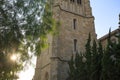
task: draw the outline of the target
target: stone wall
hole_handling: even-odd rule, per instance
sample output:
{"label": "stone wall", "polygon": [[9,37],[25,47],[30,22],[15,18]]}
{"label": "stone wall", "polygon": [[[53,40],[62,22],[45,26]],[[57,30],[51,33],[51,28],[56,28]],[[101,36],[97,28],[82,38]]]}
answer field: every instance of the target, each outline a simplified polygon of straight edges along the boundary
{"label": "stone wall", "polygon": [[[72,54],[76,53],[74,51],[74,39],[78,40],[77,41],[77,50],[78,52],[83,51],[84,51],[85,46],[87,38],[88,38],[88,34],[91,33],[92,38],[96,39],[96,36],[94,26],[94,19],[91,15],[91,17],[87,17],[79,15],[73,14],[75,13],[67,12],[64,10],[58,10],[59,12],[59,21],[61,22],[61,26],[58,29],[59,33],[57,43],[58,46],[57,51],[57,57],[58,57],[63,60],[69,60],[71,58]],[[58,64],[59,65],[58,68],[58,75],[59,73],[58,78],[59,76],[58,80],[65,80],[68,75],[68,68],[69,70],[67,63],[63,61],[59,61]],[[76,29],[73,28],[73,19],[76,19]],[[55,12],[57,12],[56,10]]]}
{"label": "stone wall", "polygon": [[[87,38],[88,38],[88,34],[91,33],[92,39],[96,39],[96,35],[94,25],[94,18],[91,13],[91,9],[90,5],[89,0],[82,0],[82,4],[80,5],[79,5],[76,3],[71,3],[70,0],[54,0],[53,11],[53,17],[58,21],[62,24],[61,25],[57,27],[58,34],[54,36],[48,35],[48,41],[50,44],[50,46],[44,51],[42,53],[37,59],[37,64],[35,73],[34,80],[47,80],[45,79],[52,80],[66,80],[67,76],[68,78],[68,73],[69,67],[67,63],[68,60],[70,60],[71,56],[76,53],[76,51],[80,52],[85,50],[85,46]],[[74,50],[75,45],[74,40],[77,40],[76,45],[76,50]],[[74,27],[75,24],[75,29]],[[75,19],[75,23],[74,21]]]}

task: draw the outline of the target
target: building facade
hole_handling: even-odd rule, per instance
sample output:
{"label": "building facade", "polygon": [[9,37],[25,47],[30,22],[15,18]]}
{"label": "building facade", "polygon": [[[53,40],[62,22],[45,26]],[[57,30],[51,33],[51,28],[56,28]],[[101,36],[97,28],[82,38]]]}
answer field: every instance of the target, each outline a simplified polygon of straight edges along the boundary
{"label": "building facade", "polygon": [[37,57],[37,61],[36,65],[35,74],[33,80],[66,80],[68,76],[69,67],[67,61],[70,60],[71,56],[77,52],[75,51],[84,51],[84,47],[86,43],[87,38],[89,33],[91,34],[92,39],[96,39],[96,36],[94,24],[94,18],[92,14],[92,11],[90,5],[90,1],[88,0],[52,0],[53,2],[52,8],[53,12],[53,16],[55,19],[56,20],[60,22],[61,24],[58,28],[57,26],[58,34],[59,35],[53,35],[55,36],[49,35],[48,36],[48,42],[49,46],[46,50],[42,51],[41,55]]}
{"label": "building facade", "polygon": [[[114,42],[118,42],[118,38],[115,36],[120,34],[120,28],[119,28],[115,30],[110,33],[110,39],[114,44]],[[107,45],[109,36],[109,33],[107,34],[102,37],[98,39],[98,42],[102,42],[101,43],[104,49]]]}

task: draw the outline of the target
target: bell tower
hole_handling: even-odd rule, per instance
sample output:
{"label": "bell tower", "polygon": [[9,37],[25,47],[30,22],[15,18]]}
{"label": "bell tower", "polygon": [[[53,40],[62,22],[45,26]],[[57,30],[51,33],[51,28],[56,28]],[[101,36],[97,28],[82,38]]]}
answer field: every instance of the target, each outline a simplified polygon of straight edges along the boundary
{"label": "bell tower", "polygon": [[46,50],[42,52],[40,56],[37,57],[37,62],[36,66],[35,73],[33,80],[66,80],[68,76],[68,72],[69,68],[67,61],[70,60],[71,56],[77,52],[84,51],[85,47],[85,44],[87,40],[89,32],[91,35],[92,39],[96,39],[96,36],[94,24],[94,18],[92,14],[92,11],[90,5],[90,1],[88,0],[51,0],[53,4],[52,7],[53,12],[53,16],[55,19],[56,20],[60,22],[61,24],[58,28],[57,26],[58,34],[59,35],[51,36],[53,35],[48,35],[48,42],[49,46]]}

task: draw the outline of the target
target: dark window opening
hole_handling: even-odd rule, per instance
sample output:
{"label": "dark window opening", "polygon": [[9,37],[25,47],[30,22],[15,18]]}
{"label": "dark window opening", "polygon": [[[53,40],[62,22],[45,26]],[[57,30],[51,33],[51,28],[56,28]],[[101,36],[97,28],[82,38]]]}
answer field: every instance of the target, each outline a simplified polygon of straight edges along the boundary
{"label": "dark window opening", "polygon": [[73,19],[73,28],[76,29],[76,19]]}
{"label": "dark window opening", "polygon": [[74,51],[77,51],[77,39],[74,39]]}
{"label": "dark window opening", "polygon": [[45,80],[49,80],[49,76],[47,71],[45,74]]}
{"label": "dark window opening", "polygon": [[75,2],[75,0],[70,0],[71,2]]}
{"label": "dark window opening", "polygon": [[77,3],[80,4],[81,4],[81,0],[77,0]]}

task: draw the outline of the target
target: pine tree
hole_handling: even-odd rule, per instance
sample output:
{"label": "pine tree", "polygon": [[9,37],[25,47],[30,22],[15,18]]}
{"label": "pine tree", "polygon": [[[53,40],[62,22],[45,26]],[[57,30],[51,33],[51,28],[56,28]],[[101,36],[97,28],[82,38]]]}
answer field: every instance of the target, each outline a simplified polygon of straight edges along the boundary
{"label": "pine tree", "polygon": [[90,77],[91,79],[92,80],[98,80],[98,75],[96,75],[98,70],[97,69],[98,61],[98,57],[97,48],[96,41],[94,39],[92,48],[91,53],[92,51],[91,60],[91,72],[92,72]]}
{"label": "pine tree", "polygon": [[75,74],[74,62],[73,55],[72,54],[71,60],[68,62],[69,66],[69,70],[68,74],[69,74],[68,80],[74,80],[75,76],[74,72]]}
{"label": "pine tree", "polygon": [[85,67],[87,72],[86,73],[86,78],[87,80],[91,80],[91,75],[92,71],[91,68],[92,54],[91,49],[92,51],[91,46],[91,37],[90,33],[87,41],[87,42],[85,46],[85,53],[86,63]]}
{"label": "pine tree", "polygon": [[98,80],[103,80],[102,75],[102,68],[103,70],[102,61],[104,52],[101,42],[99,42],[98,51],[98,63],[97,67],[98,71],[97,76],[98,74]]}
{"label": "pine tree", "polygon": [[110,77],[109,72],[111,71],[108,71],[112,69],[111,68],[112,63],[111,65],[112,60],[110,58],[111,54],[112,56],[111,50],[111,46],[112,44],[110,39],[111,37],[110,33],[111,33],[109,30],[109,37],[107,41],[108,42],[107,45],[105,52],[103,56],[102,66],[103,66],[102,72],[103,78],[103,80],[110,80]]}
{"label": "pine tree", "polygon": [[67,79],[72,80],[87,80],[86,75],[86,71],[87,73],[85,66],[85,61],[84,63],[83,58],[85,58],[82,53],[78,54],[80,53],[76,53],[75,57],[74,55],[75,59],[74,60],[73,55],[70,61],[68,62],[69,66],[69,70],[70,68],[69,73],[69,78]]}
{"label": "pine tree", "polygon": [[111,37],[110,33],[112,32],[109,32],[108,44],[107,45],[105,52],[103,56],[103,62],[102,60],[103,65],[102,63],[103,68],[102,72],[103,78],[103,80],[118,80],[120,75],[120,68],[119,70],[120,66],[118,68],[118,66],[120,63],[119,59],[120,57],[119,58],[120,52],[119,48],[120,49],[119,45],[120,45],[119,41],[119,37],[117,37],[118,41],[113,42],[111,41]]}

